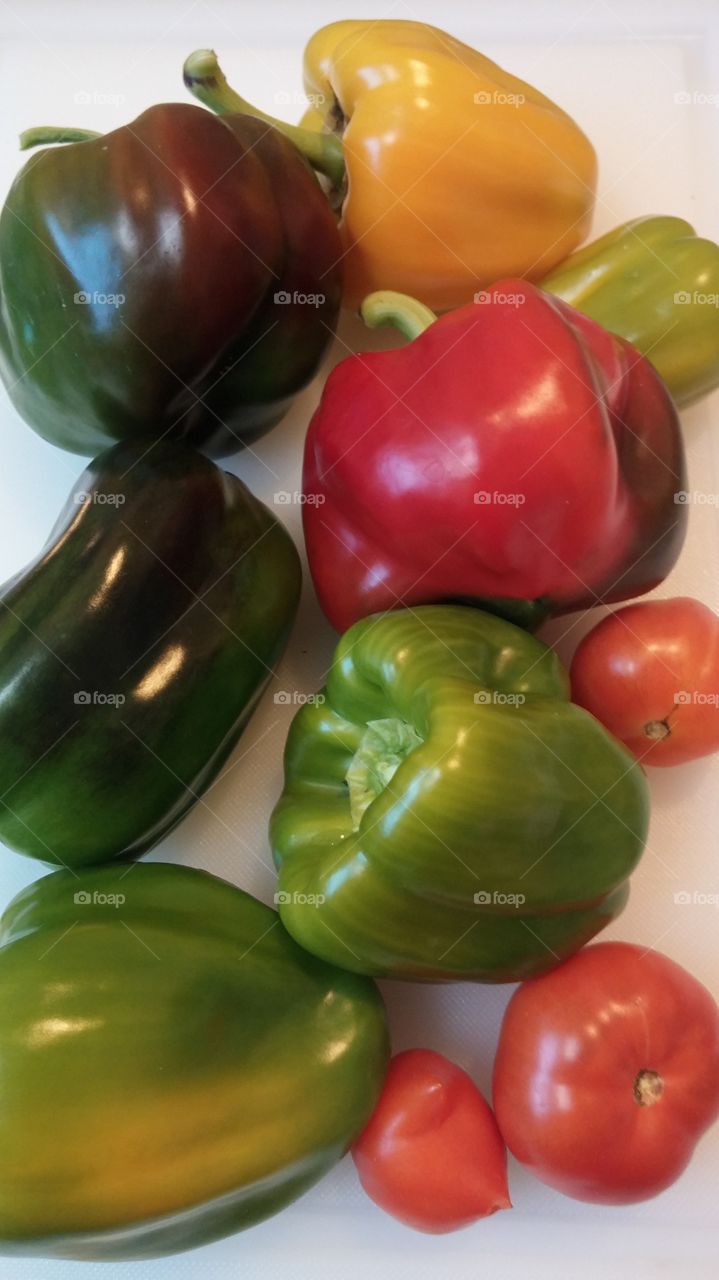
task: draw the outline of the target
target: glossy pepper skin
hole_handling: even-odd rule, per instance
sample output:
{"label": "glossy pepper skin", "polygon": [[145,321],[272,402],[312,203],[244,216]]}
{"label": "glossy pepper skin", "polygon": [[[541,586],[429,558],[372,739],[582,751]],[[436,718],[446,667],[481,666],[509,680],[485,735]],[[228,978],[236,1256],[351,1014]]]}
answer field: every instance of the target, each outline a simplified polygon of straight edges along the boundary
{"label": "glossy pepper skin", "polygon": [[641,217],[622,225],[574,253],[541,282],[541,286],[627,340],[649,358],[663,378],[679,406],[703,397],[719,383],[719,244],[699,237],[692,226],[681,218],[666,216]]}
{"label": "glossy pepper skin", "polygon": [[541,93],[447,33],[422,23],[391,19],[338,21],[322,28],[310,39],[304,54],[304,86],[315,107],[303,123],[341,134],[348,185],[339,223],[344,249],[345,305],[356,306],[368,292],[386,287],[412,294],[434,309],[443,310],[470,301],[475,290],[505,275],[526,275],[538,279],[583,241],[589,231],[596,183],[596,155],[590,142],[570,117]]}
{"label": "glossy pepper skin", "polygon": [[642,771],[627,751],[588,714],[568,701],[568,677],[555,654],[526,632],[497,617],[463,606],[430,606],[369,617],[350,629],[338,643],[323,700],[304,706],[293,720],[285,753],[285,788],[271,820],[270,838],[279,873],[280,912],[287,929],[307,950],[356,972],[415,980],[514,981],[549,969],[582,946],[622,910],[628,894],[627,878],[641,855],[648,822],[648,791]]}
{"label": "glossy pepper skin", "polygon": [[231,453],[260,436],[282,417],[292,397],[314,374],[332,332],[340,305],[340,245],[335,223],[317,179],[294,147],[275,130],[250,117],[217,117],[187,103],[152,106],[130,124],[98,138],[45,150],[33,156],[14,181],[0,220],[0,371],[17,410],[41,436],[68,450],[92,456],[116,441],[146,437],[180,438],[215,456]]}
{"label": "glossy pepper skin", "polygon": [[642,594],[658,584],[674,564],[683,541],[687,514],[674,495],[686,487],[680,424],[671,397],[652,366],[623,341],[526,282],[507,279],[481,295],[482,301],[443,315],[405,347],[349,357],[333,369],[309,428],[305,450],[303,519],[310,567],[321,605],[332,624],[342,631],[360,617],[388,608],[453,599],[493,601],[492,608],[514,617],[556,614]]}
{"label": "glossy pepper skin", "polygon": [[145,445],[119,444],[95,460],[81,477],[40,556],[5,586],[0,596],[0,789],[0,838],[13,849],[41,860],[73,867],[143,854],[175,825],[211,783],[237,741],[283,649],[297,608],[301,577],[298,554],[287,532],[237,478],[180,444],[164,442],[148,453]]}
{"label": "glossy pepper skin", "polygon": [[326,965],[301,951],[286,933],[274,911],[228,883],[191,868],[156,863],[91,869],[79,878],[65,871],[42,878],[18,895],[3,916],[0,955],[0,1058],[5,1102],[0,1119],[0,1252],[83,1259],[135,1259],[161,1256],[197,1246],[271,1216],[307,1189],[337,1161],[368,1119],[381,1089],[389,1053],[382,1000],[371,983]]}

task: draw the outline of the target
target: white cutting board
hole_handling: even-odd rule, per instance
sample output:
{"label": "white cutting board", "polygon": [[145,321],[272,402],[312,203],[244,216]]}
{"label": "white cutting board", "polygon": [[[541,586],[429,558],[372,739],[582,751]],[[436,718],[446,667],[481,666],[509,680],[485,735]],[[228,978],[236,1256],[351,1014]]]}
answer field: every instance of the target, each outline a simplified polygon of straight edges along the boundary
{"label": "white cutting board", "polygon": [[[601,175],[595,227],[597,234],[632,216],[665,212],[689,218],[704,236],[719,236],[719,3],[701,3],[574,3],[426,3],[285,2],[256,4],[125,0],[114,4],[2,2],[0,6],[0,187],[2,196],[21,162],[15,140],[21,127],[60,122],[103,130],[117,126],[157,100],[186,99],[180,76],[184,56],[197,46],[214,45],[230,78],[258,106],[296,120],[301,110],[300,56],[304,41],[317,26],[340,17],[401,17],[435,21],[547,92],[576,117],[598,148]],[[86,1264],[0,1258],[0,1280],[68,1280],[77,1276],[103,1280],[271,1278],[364,1280],[368,1274],[399,1279],[577,1280],[716,1276],[719,1247],[716,1206],[719,1179],[719,1125],[703,1141],[682,1180],[653,1202],[617,1209],[579,1204],[550,1191],[510,1161],[512,1209],[453,1236],[434,1238],[412,1233],[382,1214],[362,1195],[349,1158],[286,1212],[251,1231],[176,1258],[147,1263]],[[278,690],[310,692],[320,686],[334,640],[307,585],[292,645],[208,805],[197,809],[151,856],[206,868],[271,901],[273,876],[266,834],[267,818],[281,785],[281,753],[293,708],[272,701]],[[718,894],[719,757],[671,771],[649,771],[654,806],[649,841],[626,912],[605,935],[664,949],[719,994],[719,912],[712,905],[676,905],[675,893]],[[3,394],[0,403],[0,582],[18,570],[42,545],[83,461],[43,442],[22,423]],[[473,986],[429,987],[384,983],[395,1049],[426,1044],[461,1062],[487,1091],[498,1027],[510,989]],[[320,378],[301,396],[284,423],[232,466],[265,502],[278,492],[299,490],[303,433],[321,388]],[[716,505],[692,505],[688,540],[679,565],[657,595],[692,594],[719,610],[719,521]],[[719,494],[719,393],[684,414],[691,488]],[[44,868],[0,849],[0,907]],[[565,619],[545,631],[567,658],[588,624]],[[347,353],[343,343],[370,346],[359,324],[347,317],[326,367]],[[301,544],[299,505],[274,508]]]}

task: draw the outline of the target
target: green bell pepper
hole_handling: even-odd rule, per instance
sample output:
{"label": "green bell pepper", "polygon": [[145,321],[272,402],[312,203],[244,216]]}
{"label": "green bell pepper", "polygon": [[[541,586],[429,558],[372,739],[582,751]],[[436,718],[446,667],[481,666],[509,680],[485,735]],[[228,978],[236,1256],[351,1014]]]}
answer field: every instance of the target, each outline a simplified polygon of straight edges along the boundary
{"label": "green bell pepper", "polygon": [[20,893],[4,914],[0,939],[0,1072],[4,1085],[0,1121],[0,1252],[88,1259],[153,1257],[191,1248],[269,1217],[306,1190],[338,1160],[370,1116],[383,1082],[389,1047],[382,1001],[371,982],[328,966],[297,948],[271,909],[223,880],[183,866],[142,863],[91,869],[80,878],[68,872],[52,873]]}
{"label": "green bell pepper", "polygon": [[279,873],[279,909],[287,929],[307,950],[356,972],[420,980],[514,981],[545,971],[582,946],[621,911],[628,894],[627,878],[641,854],[648,824],[648,791],[640,765],[591,715],[569,702],[568,677],[555,653],[513,624],[465,606],[427,606],[372,616],[355,624],[340,640],[324,692],[301,709],[292,723],[285,754],[285,788],[271,819],[271,841]]}
{"label": "green bell pepper", "polygon": [[539,284],[626,340],[649,358],[666,383],[680,406],[702,397],[719,384],[719,244],[698,237],[690,223],[673,216],[647,216],[627,222],[571,255]]}
{"label": "green bell pepper", "polygon": [[180,444],[167,441],[148,451],[144,444],[121,444],[98,457],[80,478],[41,556],[0,590],[0,838],[13,849],[41,860],[72,867],[142,854],[167,834],[211,783],[237,741],[281,653],[295,615],[301,584],[299,557],[287,532],[237,478]]}
{"label": "green bell pepper", "polygon": [[43,128],[24,133],[22,145],[67,141],[34,155],[15,178],[0,217],[0,374],[19,413],[44,439],[89,457],[121,440],[177,437],[215,457],[232,453],[260,437],[283,417],[296,393],[312,378],[333,335],[340,306],[342,247],[335,219],[314,173],[295,147],[277,130],[247,115],[217,116],[185,103],[153,105],[132,122],[101,136],[78,130]]}

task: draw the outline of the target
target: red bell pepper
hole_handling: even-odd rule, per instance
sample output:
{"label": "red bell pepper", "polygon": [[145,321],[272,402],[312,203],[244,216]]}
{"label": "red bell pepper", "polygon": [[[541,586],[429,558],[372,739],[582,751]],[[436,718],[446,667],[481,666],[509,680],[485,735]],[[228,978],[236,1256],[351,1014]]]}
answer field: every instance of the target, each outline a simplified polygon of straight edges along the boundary
{"label": "red bell pepper", "polygon": [[339,630],[376,610],[453,599],[479,601],[521,622],[639,595],[655,587],[673,566],[685,536],[686,510],[674,495],[685,488],[683,447],[677,414],[669,393],[650,363],[626,342],[524,280],[507,280],[439,319],[402,295],[372,294],[362,311],[369,324],[394,323],[416,337],[400,349],[350,356],[330,376],[308,432],[304,466],[304,524],[309,562],[321,606]]}

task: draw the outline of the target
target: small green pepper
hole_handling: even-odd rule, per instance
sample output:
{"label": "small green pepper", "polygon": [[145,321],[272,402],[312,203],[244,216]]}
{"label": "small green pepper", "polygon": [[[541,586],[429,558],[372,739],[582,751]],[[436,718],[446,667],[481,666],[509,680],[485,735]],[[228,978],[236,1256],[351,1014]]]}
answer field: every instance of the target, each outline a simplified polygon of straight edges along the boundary
{"label": "small green pepper", "polygon": [[300,594],[301,572],[298,554],[286,530],[237,478],[186,446],[167,440],[154,445],[123,443],[97,457],[80,478],[41,554],[0,590],[0,827],[0,838],[15,851],[68,868],[139,856],[161,840],[214,780],[243,730],[287,640]]}

